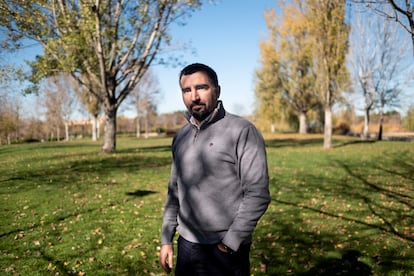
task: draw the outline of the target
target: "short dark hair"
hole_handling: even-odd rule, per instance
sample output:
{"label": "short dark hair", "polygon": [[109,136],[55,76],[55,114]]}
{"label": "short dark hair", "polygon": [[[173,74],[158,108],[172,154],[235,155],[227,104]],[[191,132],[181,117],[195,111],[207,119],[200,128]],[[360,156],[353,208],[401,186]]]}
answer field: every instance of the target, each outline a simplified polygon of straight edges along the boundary
{"label": "short dark hair", "polygon": [[216,72],[210,67],[204,64],[198,63],[194,63],[189,65],[188,65],[184,68],[181,70],[179,78],[180,82],[183,75],[190,75],[197,72],[204,72],[208,77],[215,87],[219,86],[218,82],[218,78]]}

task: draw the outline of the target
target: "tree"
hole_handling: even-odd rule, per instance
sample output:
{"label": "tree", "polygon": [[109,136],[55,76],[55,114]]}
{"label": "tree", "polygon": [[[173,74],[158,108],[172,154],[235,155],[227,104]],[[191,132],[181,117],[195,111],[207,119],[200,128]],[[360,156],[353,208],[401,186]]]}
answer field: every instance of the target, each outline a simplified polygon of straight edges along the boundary
{"label": "tree", "polygon": [[[394,39],[395,35],[399,32],[389,24],[387,24],[380,37],[379,43],[381,46],[381,51],[378,57],[378,65],[377,69],[374,73],[374,79],[378,108],[379,108],[380,120],[378,134],[378,140],[382,140],[383,126],[385,107],[388,106],[392,106],[398,103],[401,94],[406,81],[403,76],[404,56],[404,49],[397,50],[397,48],[394,42],[399,41]],[[411,81],[412,74],[407,75],[409,76]]]}
{"label": "tree", "polygon": [[407,51],[407,38],[403,36],[397,25],[390,22],[386,22],[373,14],[371,10],[366,10],[363,14],[359,13],[355,13],[356,17],[353,23],[353,28],[351,57],[354,65],[354,75],[358,75],[359,83],[365,99],[365,120],[363,137],[367,137],[368,133],[369,115],[371,108],[379,108],[380,120],[378,134],[378,139],[382,140],[382,132],[385,108],[392,107],[398,103],[405,84],[412,79],[412,72],[408,70],[406,57]]}
{"label": "tree", "polygon": [[74,90],[76,84],[71,76],[63,74],[57,75],[54,76],[54,82],[56,86],[61,97],[62,107],[61,109],[63,121],[65,128],[65,141],[69,141],[70,137],[69,131],[70,121],[78,103]]}
{"label": "tree", "polygon": [[307,132],[307,122],[306,118],[308,111],[315,107],[319,102],[315,92],[315,81],[316,77],[313,71],[313,57],[312,53],[313,41],[310,35],[309,26],[304,15],[306,11],[300,0],[293,3],[282,6],[283,12],[283,17],[280,21],[274,9],[267,11],[265,15],[266,23],[270,33],[268,41],[261,43],[262,69],[257,71],[257,95],[262,98],[263,102],[267,101],[264,97],[272,98],[272,94],[279,93],[280,95],[269,102],[274,105],[274,100],[280,100],[279,106],[288,107],[293,110],[299,119],[299,133],[304,134]]}
{"label": "tree", "polygon": [[17,98],[9,95],[5,94],[4,95],[0,94],[0,145],[3,144],[3,137],[7,144],[11,144],[13,137],[16,142],[19,137],[19,128],[21,123],[20,116],[20,104]]}
{"label": "tree", "polygon": [[272,44],[266,41],[260,43],[261,59],[262,67],[256,71],[256,81],[255,94],[258,101],[258,108],[257,112],[259,116],[270,120],[271,126],[271,132],[275,132],[275,120],[283,118],[283,113],[281,103],[282,86],[280,81],[278,72],[279,68],[277,65],[277,54]]}
{"label": "tree", "polygon": [[[374,106],[375,102],[375,89],[373,83],[373,76],[372,71],[365,67],[366,68],[360,68],[358,76],[361,87],[363,92],[364,100],[364,126],[362,136],[363,139],[367,139],[369,135],[370,112]],[[369,70],[364,70],[364,69],[368,69]]]}
{"label": "tree", "polygon": [[394,21],[401,25],[411,36],[413,55],[414,53],[414,8],[413,4],[411,0],[351,0],[351,2],[359,4],[364,4],[367,8],[371,9],[378,14],[384,17],[390,21]]}
{"label": "tree", "polygon": [[374,82],[374,75],[373,71],[378,67],[376,63],[376,57],[380,52],[382,47],[376,38],[383,33],[379,28],[381,23],[366,14],[356,13],[352,26],[351,35],[351,43],[349,56],[353,75],[356,80],[355,85],[357,90],[361,90],[364,101],[364,126],[362,136],[363,139],[367,139],[369,135],[370,112],[374,107],[376,96]]}
{"label": "tree", "polygon": [[23,72],[21,67],[9,61],[6,56],[4,52],[0,52],[0,146],[3,142],[2,141],[3,136],[5,139],[7,144],[11,144],[13,137],[16,142],[19,138],[20,133],[20,126],[21,122],[20,117],[20,111],[21,103],[18,98],[16,94],[12,93],[11,86],[12,83],[17,83],[23,80],[21,79]]}
{"label": "tree", "polygon": [[51,127],[56,130],[56,137],[59,142],[60,136],[60,126],[63,124],[65,128],[65,141],[69,141],[69,127],[71,115],[73,114],[75,108],[74,107],[76,103],[75,99],[75,95],[73,91],[71,81],[71,77],[67,75],[63,74],[59,74],[48,78],[44,84],[44,88],[46,95],[44,103],[46,110],[45,115],[46,119]]}
{"label": "tree", "polygon": [[408,110],[404,118],[403,119],[403,124],[404,128],[408,131],[414,131],[414,105],[411,105]]}
{"label": "tree", "polygon": [[332,106],[341,97],[341,91],[345,88],[348,83],[348,75],[345,63],[345,59],[348,48],[348,41],[349,27],[345,22],[345,9],[346,3],[342,0],[307,0],[309,10],[308,14],[308,18],[315,42],[313,49],[315,50],[314,56],[316,64],[317,84],[324,107],[324,148],[332,148]]}
{"label": "tree", "polygon": [[[0,52],[0,93],[8,89],[9,84],[15,81],[20,81],[22,80],[23,72],[22,67],[15,64],[14,64],[7,59],[4,52]],[[0,48],[2,47],[0,44]]]}
{"label": "tree", "polygon": [[149,121],[153,114],[156,114],[156,98],[159,94],[158,81],[152,71],[148,70],[144,76],[142,80],[131,93],[131,103],[134,105],[137,116],[136,118],[137,122],[136,135],[140,138],[141,128],[141,121],[144,120],[145,136],[148,137],[149,129]]}
{"label": "tree", "polygon": [[281,81],[285,91],[282,95],[283,102],[291,106],[299,118],[299,133],[304,135],[307,131],[307,122],[306,118],[308,111],[312,109],[318,105],[319,101],[316,95],[315,86],[316,76],[313,69],[313,58],[312,49],[314,45],[309,26],[305,16],[306,10],[300,0],[295,3],[284,7],[284,16],[279,31],[280,37],[280,41],[281,63],[280,61]]}
{"label": "tree", "polygon": [[92,93],[88,93],[88,87],[93,87],[92,91],[98,91],[100,86],[96,83],[94,83],[90,80],[83,78],[81,83],[88,83],[88,85],[75,85],[75,92],[80,102],[87,111],[92,117],[92,127],[91,131],[92,135],[92,141],[97,141],[99,137],[99,122],[98,117],[102,110],[102,103],[96,95]]}
{"label": "tree", "polygon": [[[112,0],[81,1],[77,0],[66,1],[62,0],[50,1],[39,0],[25,1],[3,0],[0,5],[0,26],[8,30],[9,41],[19,41],[23,38],[37,41],[43,48],[43,54],[37,57],[35,61],[31,63],[32,69],[32,81],[37,82],[44,77],[60,72],[70,73],[80,83],[87,87],[87,92],[96,96],[103,105],[105,116],[105,130],[102,151],[107,154],[116,150],[116,116],[119,107],[130,92],[134,89],[156,57],[162,47],[169,43],[170,38],[167,32],[169,25],[201,5],[201,0],[150,0],[134,1]],[[98,84],[99,89],[95,90],[94,84]],[[90,81],[82,82],[83,77]]]}
{"label": "tree", "polygon": [[408,40],[398,26],[397,22],[388,22],[377,16],[372,9],[365,9],[361,10],[357,7],[349,7],[357,11],[353,13],[351,41],[352,41],[350,55],[353,66],[352,72],[357,79],[365,100],[364,105],[364,112],[365,116],[364,125],[363,138],[368,138],[369,115],[370,111],[375,108],[379,108],[380,120],[378,134],[378,139],[382,139],[382,130],[384,110],[386,106],[393,106],[398,102],[402,89],[407,81],[411,79],[410,72],[404,68],[408,67],[406,57]]}
{"label": "tree", "polygon": [[[278,21],[275,13],[268,15],[266,19],[270,34],[269,43],[274,45],[272,51],[270,44],[261,43],[262,59],[266,65],[258,73],[258,84],[256,94],[262,99],[271,99],[272,93],[278,93],[281,106],[288,106],[299,116],[299,133],[306,133],[306,120],[307,112],[320,106],[323,101],[325,114],[324,147],[331,148],[332,124],[331,110],[334,103],[341,98],[341,90],[347,82],[347,74],[345,64],[345,58],[347,49],[348,27],[344,22],[345,12],[345,3],[339,0],[333,1],[309,0],[307,1],[296,1],[288,5],[283,6],[283,20]],[[272,87],[268,84],[273,84],[278,87]]]}
{"label": "tree", "polygon": [[61,104],[59,100],[59,96],[55,91],[51,90],[47,90],[45,93],[45,101],[42,101],[41,98],[38,98],[39,104],[40,106],[43,103],[45,109],[44,116],[46,123],[47,130],[48,134],[48,140],[53,141],[55,136],[56,131],[56,140],[60,142],[60,128],[62,124],[63,119],[61,117]]}

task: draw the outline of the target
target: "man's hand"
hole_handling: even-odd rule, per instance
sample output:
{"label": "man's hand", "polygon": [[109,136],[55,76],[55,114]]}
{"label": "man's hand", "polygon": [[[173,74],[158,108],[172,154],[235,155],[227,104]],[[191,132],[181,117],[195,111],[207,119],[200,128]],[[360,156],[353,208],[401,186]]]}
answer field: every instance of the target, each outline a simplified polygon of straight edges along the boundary
{"label": "man's hand", "polygon": [[163,245],[161,246],[160,255],[160,262],[162,267],[166,273],[170,273],[172,269],[173,265],[173,245]]}

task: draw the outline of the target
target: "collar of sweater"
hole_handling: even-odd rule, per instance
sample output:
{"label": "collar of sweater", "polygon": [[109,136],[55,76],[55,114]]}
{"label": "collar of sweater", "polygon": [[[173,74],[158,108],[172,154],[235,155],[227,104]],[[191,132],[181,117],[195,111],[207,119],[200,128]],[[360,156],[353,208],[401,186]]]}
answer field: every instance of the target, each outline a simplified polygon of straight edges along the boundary
{"label": "collar of sweater", "polygon": [[194,126],[198,129],[202,129],[224,117],[224,113],[225,113],[222,101],[218,101],[217,103],[217,107],[212,111],[210,115],[206,118],[198,125],[195,120],[193,116],[187,111],[185,115],[188,122]]}

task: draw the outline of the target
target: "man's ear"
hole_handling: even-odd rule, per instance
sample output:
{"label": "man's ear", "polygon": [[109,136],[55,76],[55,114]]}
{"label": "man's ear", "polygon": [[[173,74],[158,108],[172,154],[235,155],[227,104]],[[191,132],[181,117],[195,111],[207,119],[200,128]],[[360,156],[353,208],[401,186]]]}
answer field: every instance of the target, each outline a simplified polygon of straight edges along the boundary
{"label": "man's ear", "polygon": [[218,86],[214,89],[216,89],[216,97],[217,99],[220,97],[221,89],[221,88],[222,87]]}

